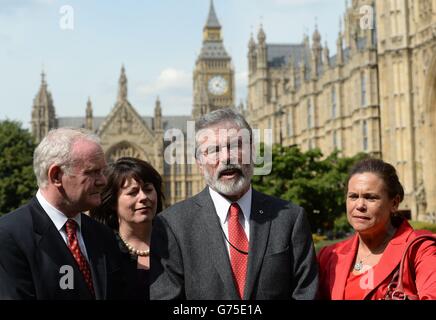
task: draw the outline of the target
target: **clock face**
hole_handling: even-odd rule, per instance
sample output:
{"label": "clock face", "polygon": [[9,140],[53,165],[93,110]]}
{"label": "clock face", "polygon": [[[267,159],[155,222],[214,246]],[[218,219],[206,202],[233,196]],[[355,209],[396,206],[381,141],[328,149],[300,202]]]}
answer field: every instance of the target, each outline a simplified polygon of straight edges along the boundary
{"label": "clock face", "polygon": [[208,88],[209,92],[215,95],[221,95],[227,92],[228,88],[228,84],[226,80],[221,76],[215,76],[211,78],[208,83]]}

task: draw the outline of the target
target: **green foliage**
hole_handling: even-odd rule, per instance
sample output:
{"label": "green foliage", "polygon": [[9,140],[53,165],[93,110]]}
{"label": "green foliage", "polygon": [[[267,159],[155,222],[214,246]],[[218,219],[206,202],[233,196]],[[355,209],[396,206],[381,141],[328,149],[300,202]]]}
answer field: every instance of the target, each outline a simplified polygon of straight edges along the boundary
{"label": "green foliage", "polygon": [[32,136],[27,130],[21,128],[21,123],[7,120],[5,121],[0,121],[0,215],[7,213],[17,208],[28,201],[34,194],[36,190],[36,180],[33,171],[32,163],[33,161],[33,153],[35,146]]}
{"label": "green foliage", "polygon": [[417,230],[427,230],[433,232],[431,233],[436,233],[436,224],[431,223],[427,222],[417,221],[409,221],[409,222],[414,229]]}
{"label": "green foliage", "polygon": [[257,176],[253,177],[253,186],[259,191],[287,200],[291,201],[301,206],[306,209],[313,233],[319,229],[333,229],[333,223],[335,219],[345,212],[345,183],[349,169],[355,162],[365,157],[363,153],[351,158],[339,157],[339,153],[337,150],[324,159],[320,149],[313,149],[304,153],[300,151],[298,147],[284,147],[279,145],[275,145],[272,152],[273,156],[272,170],[270,174],[266,176]]}
{"label": "green foliage", "polygon": [[333,231],[335,235],[341,234],[339,235],[344,235],[348,233],[353,231],[351,226],[348,221],[347,216],[345,213],[335,219],[334,222],[334,224]]}

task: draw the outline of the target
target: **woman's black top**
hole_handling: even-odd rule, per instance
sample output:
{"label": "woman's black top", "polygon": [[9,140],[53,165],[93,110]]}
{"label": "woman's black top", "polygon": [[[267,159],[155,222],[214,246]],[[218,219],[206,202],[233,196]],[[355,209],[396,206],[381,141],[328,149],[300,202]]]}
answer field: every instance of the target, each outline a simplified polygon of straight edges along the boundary
{"label": "woman's black top", "polygon": [[119,247],[121,252],[122,262],[121,266],[124,278],[126,283],[125,284],[122,294],[123,299],[136,300],[149,300],[149,270],[141,269],[137,269],[138,257],[139,256],[130,254],[129,250],[121,239],[118,233],[116,232],[116,237],[118,241]]}

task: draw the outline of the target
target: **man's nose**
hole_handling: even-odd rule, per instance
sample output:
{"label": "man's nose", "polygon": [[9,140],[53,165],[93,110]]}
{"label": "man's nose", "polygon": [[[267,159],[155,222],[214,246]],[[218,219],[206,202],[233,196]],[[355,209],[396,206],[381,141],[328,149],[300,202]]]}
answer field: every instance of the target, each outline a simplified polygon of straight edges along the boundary
{"label": "man's nose", "polygon": [[229,147],[225,146],[226,147],[222,147],[219,153],[219,160],[221,163],[230,164],[231,156],[231,149]]}

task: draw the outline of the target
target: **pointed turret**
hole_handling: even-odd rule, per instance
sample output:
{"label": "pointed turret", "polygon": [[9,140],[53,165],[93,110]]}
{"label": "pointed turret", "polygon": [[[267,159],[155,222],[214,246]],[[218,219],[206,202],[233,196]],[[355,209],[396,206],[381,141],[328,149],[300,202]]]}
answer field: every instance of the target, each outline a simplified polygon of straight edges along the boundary
{"label": "pointed turret", "polygon": [[266,35],[263,29],[262,23],[259,28],[258,34],[257,38],[258,38],[259,45],[261,45],[265,44],[266,39]]}
{"label": "pointed turret", "polygon": [[93,112],[92,103],[90,99],[90,97],[88,97],[87,105],[86,110],[86,129],[91,130],[92,132],[93,128]]}
{"label": "pointed turret", "polygon": [[124,65],[122,65],[121,72],[119,80],[118,100],[118,102],[126,101],[127,99],[127,77],[126,77]]}
{"label": "pointed turret", "polygon": [[339,31],[337,40],[336,45],[337,43],[337,50],[336,61],[336,65],[340,66],[343,65],[344,61],[343,50],[343,44],[342,25],[342,21],[340,17],[339,22]]}
{"label": "pointed turret", "polygon": [[33,134],[37,143],[41,141],[48,132],[50,130],[56,127],[56,121],[55,110],[51,93],[48,90],[47,83],[45,79],[45,74],[42,70],[41,77],[41,83],[40,88],[34,99],[32,110],[31,119],[32,134]]}
{"label": "pointed turret", "polygon": [[257,52],[257,69],[266,69],[267,65],[267,58],[266,39],[266,35],[261,24],[259,28],[259,29],[257,37],[258,41]]}
{"label": "pointed turret", "polygon": [[326,40],[324,45],[323,52],[323,62],[324,66],[329,67],[330,65],[330,52],[329,50],[327,41]]}
{"label": "pointed turret", "polygon": [[321,36],[318,30],[318,27],[316,23],[315,25],[315,29],[312,36],[312,48],[319,48],[321,45]]}
{"label": "pointed turret", "polygon": [[154,129],[155,131],[162,130],[162,114],[161,103],[159,97],[160,96],[158,96],[155,103],[154,114]]}
{"label": "pointed turret", "polygon": [[321,36],[318,30],[318,27],[316,23],[315,25],[315,29],[312,36],[312,66],[311,70],[312,74],[312,78],[315,79],[317,78],[319,74],[319,70],[322,58],[322,53]]}
{"label": "pointed turret", "polygon": [[221,28],[221,26],[218,20],[215,10],[213,0],[210,0],[210,4],[208,17],[206,23],[205,28]]}
{"label": "pointed turret", "polygon": [[248,46],[249,50],[250,53],[255,51],[256,47],[256,45],[253,35],[253,33],[251,33],[249,42]]}
{"label": "pointed turret", "polygon": [[310,44],[309,37],[307,33],[304,33],[303,36],[303,44],[307,52],[310,48]]}
{"label": "pointed turret", "polygon": [[306,80],[306,65],[304,61],[304,59],[302,59],[300,63],[300,83],[303,84]]}
{"label": "pointed turret", "polygon": [[251,34],[248,46],[249,51],[248,56],[249,68],[249,72],[251,73],[255,72],[257,61],[256,63],[257,58],[256,51],[256,45],[252,32]]}
{"label": "pointed turret", "polygon": [[221,26],[218,20],[215,10],[213,2],[213,0],[210,1],[209,13],[207,18],[206,23],[203,29],[203,41],[221,41]]}

